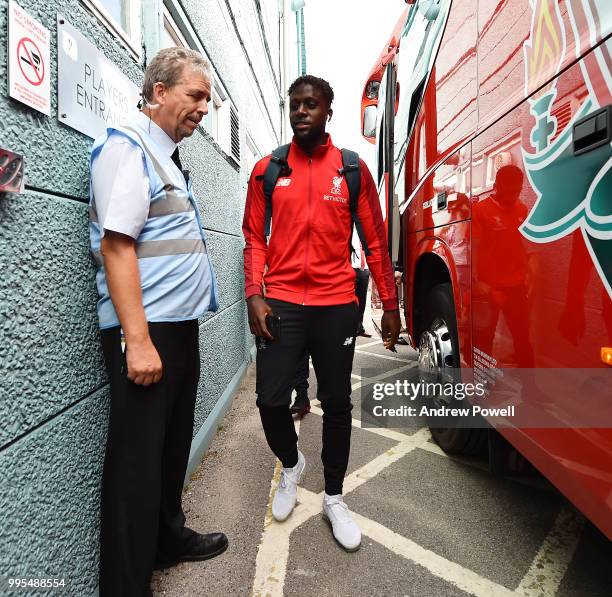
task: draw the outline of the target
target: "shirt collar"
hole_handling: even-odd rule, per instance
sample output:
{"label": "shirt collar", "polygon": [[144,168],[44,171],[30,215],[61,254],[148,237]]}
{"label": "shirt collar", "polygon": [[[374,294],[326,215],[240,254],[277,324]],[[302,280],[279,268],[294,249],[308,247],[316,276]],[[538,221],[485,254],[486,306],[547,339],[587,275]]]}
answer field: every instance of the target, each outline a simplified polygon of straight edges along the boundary
{"label": "shirt collar", "polygon": [[170,156],[173,154],[177,147],[177,144],[169,137],[167,133],[152,120],[143,112],[138,112],[136,115],[136,123],[149,134],[152,138],[162,149],[165,152]]}

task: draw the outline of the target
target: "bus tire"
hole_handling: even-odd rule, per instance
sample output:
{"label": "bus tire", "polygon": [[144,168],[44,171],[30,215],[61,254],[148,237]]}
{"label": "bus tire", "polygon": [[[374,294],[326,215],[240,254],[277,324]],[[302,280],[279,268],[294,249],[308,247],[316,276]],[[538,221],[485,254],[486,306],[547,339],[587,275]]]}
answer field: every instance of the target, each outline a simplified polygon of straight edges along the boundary
{"label": "bus tire", "polygon": [[[419,359],[419,368],[433,367],[431,352],[433,347],[437,353],[438,360],[435,365],[441,368],[458,368],[460,364],[458,334],[451,283],[441,283],[432,287],[426,296],[420,310]],[[487,445],[487,434],[485,429],[439,428],[430,428],[431,434],[438,445],[447,453],[468,455],[485,454]]]}

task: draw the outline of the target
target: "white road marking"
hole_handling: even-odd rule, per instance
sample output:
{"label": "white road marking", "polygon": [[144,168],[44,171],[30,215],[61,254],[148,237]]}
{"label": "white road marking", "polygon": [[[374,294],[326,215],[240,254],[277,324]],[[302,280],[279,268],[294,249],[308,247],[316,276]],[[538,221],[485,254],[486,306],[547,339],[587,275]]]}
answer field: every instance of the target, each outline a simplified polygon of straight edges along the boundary
{"label": "white road marking", "polygon": [[352,385],[352,390],[358,389],[363,385],[370,385],[370,383],[385,379],[393,375],[414,367],[411,363],[402,367],[397,368],[387,372],[384,372],[376,376],[368,378],[363,378],[362,381],[356,383]]}
{"label": "white road marking", "polygon": [[362,349],[363,348],[371,346],[376,345],[382,344],[382,340],[374,340],[369,342],[361,344],[356,344],[356,348]]}
{"label": "white road marking", "polygon": [[[514,591],[485,578],[466,568],[418,545],[413,541],[396,533],[390,529],[357,513],[353,513],[364,534],[393,552],[421,566],[434,575],[459,588],[478,597],[554,597],[574,555],[585,520],[567,507],[562,509],[521,583]],[[256,560],[256,569],[252,594],[256,597],[283,597],[291,533],[310,518],[320,513],[322,509],[322,493],[316,494],[303,488],[298,488],[298,503],[290,518],[281,524],[272,519],[271,505],[275,489],[279,481],[281,465],[277,463],[273,476],[264,526]],[[409,435],[396,430],[381,428],[364,428],[359,420],[352,419],[353,426],[397,442],[397,444],[346,477],[344,484],[344,493],[348,494],[415,449],[422,449],[446,457],[445,453],[435,444],[429,441],[430,435],[428,429],[422,428]],[[388,377],[411,367],[408,365],[363,381],[367,383]],[[322,416],[323,410],[313,404],[311,414]],[[295,428],[299,434],[299,420]],[[362,385],[360,381],[354,388]]]}
{"label": "white road marking", "polygon": [[[364,534],[391,551],[425,568],[432,574],[477,597],[510,597],[517,596],[514,592],[426,549],[386,527],[356,513],[352,513]],[[298,505],[289,519],[282,523],[277,523],[270,519],[270,525],[264,529],[264,538],[258,554],[256,579],[253,588],[253,597],[281,597],[284,593],[283,589],[287,566],[291,533],[309,519],[322,511],[322,493],[316,494],[303,488],[298,488]]]}
{"label": "white road marking", "polygon": [[[274,521],[271,512],[271,506],[273,491],[271,493],[261,541],[259,547],[256,562],[256,570],[252,593],[253,597],[283,597],[291,533],[299,526],[322,510],[322,494],[318,495],[298,487],[298,502],[289,519],[281,523]],[[280,463],[277,463],[278,477],[273,484],[274,489],[280,477]]]}
{"label": "white road marking", "polygon": [[369,356],[376,357],[384,359],[397,361],[405,363],[414,361],[414,359],[402,358],[390,355],[373,353],[359,349],[356,349],[355,352],[361,354]]}
{"label": "white road marking", "polygon": [[346,477],[343,486],[346,495],[377,475],[383,470],[410,452],[426,443],[430,432],[426,429],[421,429],[412,436],[407,436],[406,439],[386,451]]}
{"label": "white road marking", "polygon": [[388,528],[358,514],[353,513],[355,519],[364,534],[393,552],[425,568],[432,574],[471,594],[481,597],[514,597],[514,592],[501,585],[482,577],[476,573],[442,557],[437,554],[422,547]]}
{"label": "white road marking", "polygon": [[520,595],[527,597],[554,597],[573,557],[584,525],[584,518],[567,507],[563,507],[558,515],[552,528],[542,545],[525,576],[516,591]]}

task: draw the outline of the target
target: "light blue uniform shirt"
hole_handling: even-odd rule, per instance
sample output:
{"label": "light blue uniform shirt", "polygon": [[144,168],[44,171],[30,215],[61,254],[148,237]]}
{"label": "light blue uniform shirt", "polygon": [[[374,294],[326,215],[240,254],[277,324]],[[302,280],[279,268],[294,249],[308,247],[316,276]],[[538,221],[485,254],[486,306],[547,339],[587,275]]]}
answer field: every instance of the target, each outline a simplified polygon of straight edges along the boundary
{"label": "light blue uniform shirt", "polygon": [[90,192],[90,247],[98,265],[96,280],[99,294],[98,309],[100,328],[106,328],[120,325],[109,294],[100,246],[105,230],[119,232],[135,239],[145,314],[148,322],[181,321],[199,318],[208,311],[215,311],[218,307],[215,275],[207,252],[205,236],[190,180],[187,184],[183,175],[170,158],[176,145],[164,131],[143,114],[139,113],[132,124],[126,127],[108,128],[106,134],[94,142],[90,162],[91,179]]}

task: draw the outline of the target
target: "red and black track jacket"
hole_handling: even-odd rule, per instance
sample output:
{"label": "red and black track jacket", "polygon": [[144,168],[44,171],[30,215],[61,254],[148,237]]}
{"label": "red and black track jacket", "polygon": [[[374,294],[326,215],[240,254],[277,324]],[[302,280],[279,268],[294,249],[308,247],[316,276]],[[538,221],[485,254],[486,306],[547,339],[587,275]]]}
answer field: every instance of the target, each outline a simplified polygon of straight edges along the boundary
{"label": "red and black track jacket", "polygon": [[[292,141],[287,160],[292,172],[288,177],[279,177],[272,199],[272,230],[268,246],[264,234],[265,197],[263,191],[263,176],[271,156],[264,157],[255,165],[249,181],[243,225],[243,232],[246,242],[244,250],[245,290],[246,298],[258,294],[263,295],[262,284],[265,283],[266,297],[297,304],[316,306],[346,304],[355,301],[355,274],[349,259],[349,239],[352,235],[348,185],[338,172],[342,165],[341,153],[328,136],[326,144],[317,147],[312,156],[306,155],[296,143]],[[366,261],[376,283],[385,310],[393,310],[398,308],[393,269],[387,252],[385,232],[376,187],[367,166],[360,159],[361,185],[357,212],[362,224],[371,254]]]}

